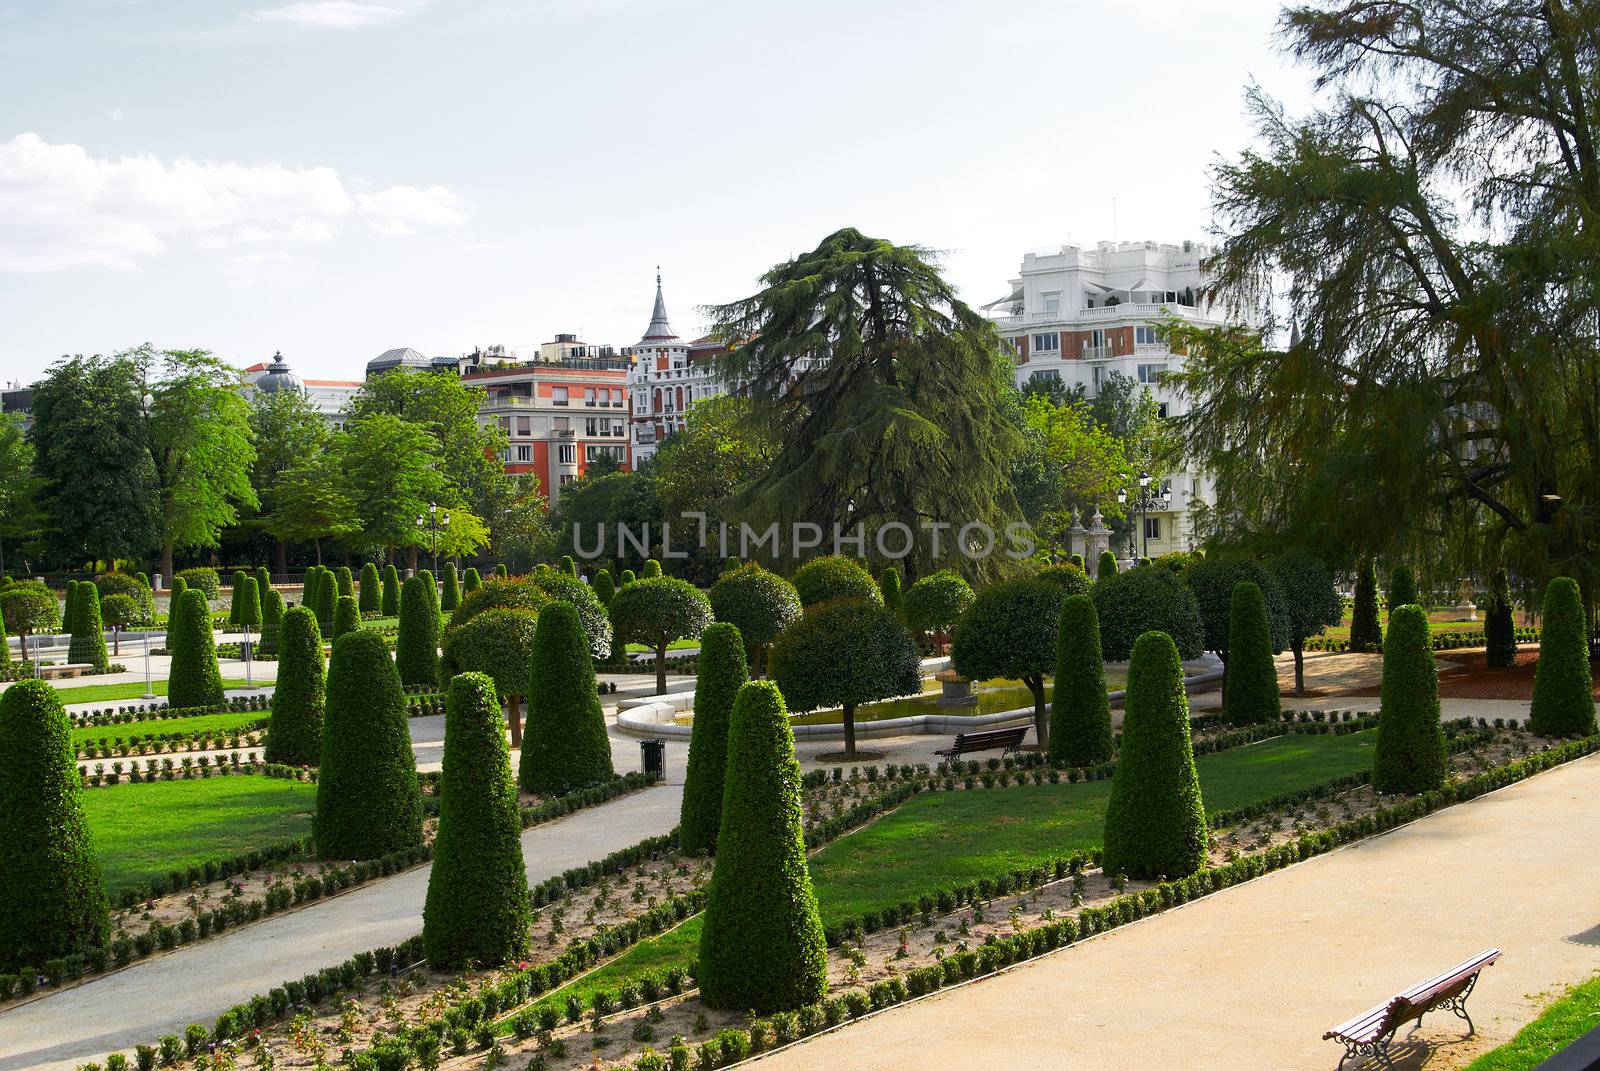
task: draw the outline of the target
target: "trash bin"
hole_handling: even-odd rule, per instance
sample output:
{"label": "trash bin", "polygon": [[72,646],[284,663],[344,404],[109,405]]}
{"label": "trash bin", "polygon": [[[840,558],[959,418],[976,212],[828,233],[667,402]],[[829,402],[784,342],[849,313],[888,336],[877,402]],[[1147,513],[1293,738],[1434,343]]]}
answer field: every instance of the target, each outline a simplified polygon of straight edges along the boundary
{"label": "trash bin", "polygon": [[648,775],[664,778],[665,774],[665,741],[657,738],[641,740],[641,760],[643,772]]}

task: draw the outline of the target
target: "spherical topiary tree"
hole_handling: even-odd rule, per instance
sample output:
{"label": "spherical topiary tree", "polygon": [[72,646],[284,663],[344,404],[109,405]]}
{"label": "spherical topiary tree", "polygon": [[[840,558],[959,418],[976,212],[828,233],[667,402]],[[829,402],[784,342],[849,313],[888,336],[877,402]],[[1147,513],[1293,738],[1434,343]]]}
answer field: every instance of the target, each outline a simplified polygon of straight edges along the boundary
{"label": "spherical topiary tree", "polygon": [[230,625],[239,625],[239,608],[243,586],[247,575],[243,570],[234,570],[231,585],[231,592],[228,621]]}
{"label": "spherical topiary tree", "polygon": [[1062,587],[1067,595],[1085,594],[1091,590],[1093,582],[1081,568],[1068,564],[1054,564],[1045,566],[1035,574],[1037,579],[1056,584]]}
{"label": "spherical topiary tree", "polygon": [[1509,580],[1504,568],[1496,568],[1491,577],[1485,608],[1486,665],[1497,667],[1515,666],[1518,650]]}
{"label": "spherical topiary tree", "polygon": [[463,580],[463,596],[477,590],[482,584],[482,579],[478,569],[474,567],[469,567],[465,572]]}
{"label": "spherical topiary tree", "polygon": [[340,595],[336,604],[330,641],[335,641],[344,634],[358,630],[362,627],[360,614],[356,598],[349,595]]}
{"label": "spherical topiary tree", "polygon": [[1111,550],[1107,549],[1101,552],[1097,562],[1096,579],[1104,579],[1117,574],[1117,557]]}
{"label": "spherical topiary tree", "polygon": [[454,562],[447,562],[443,570],[442,589],[440,599],[440,611],[446,613],[453,612],[459,604],[461,595],[460,591],[458,571]]}
{"label": "spherical topiary tree", "polygon": [[1305,641],[1342,621],[1342,604],[1332,572],[1319,560],[1307,554],[1295,552],[1273,558],[1266,564],[1282,590],[1289,633],[1289,646],[1294,655],[1296,695],[1304,695],[1303,657]]}
{"label": "spherical topiary tree", "polygon": [[132,599],[136,605],[135,615],[126,625],[130,627],[154,623],[154,603],[153,594],[145,581],[139,579],[143,574],[133,575],[117,572],[98,575],[93,582],[99,593],[102,605],[102,617],[106,619],[105,600],[112,595],[125,595]]}
{"label": "spherical topiary tree", "polygon": [[633,582],[637,579],[635,572],[630,569],[623,569],[619,575],[619,579],[618,586],[619,588]]}
{"label": "spherical topiary tree", "polygon": [[957,623],[951,651],[953,669],[963,676],[976,681],[998,678],[1018,679],[1028,686],[1034,701],[1034,725],[1039,746],[1048,750],[1050,728],[1043,679],[1055,670],[1060,608],[1067,594],[1062,587],[1029,576],[988,585],[976,598],[972,606]]}
{"label": "spherical topiary tree", "polygon": [[656,694],[666,693],[666,658],[669,645],[672,641],[698,637],[712,621],[711,605],[706,595],[689,582],[675,578],[657,576],[640,580],[625,586],[616,593],[609,608],[614,640],[617,644],[642,643],[655,651]]}
{"label": "spherical topiary tree", "polygon": [[866,599],[835,599],[809,606],[801,618],[780,633],[769,654],[772,676],[794,711],[807,711],[834,706],[841,707],[847,757],[856,755],[855,714],[858,705],[921,691],[920,663],[914,646],[900,619],[877,603]]}
{"label": "spherical topiary tree", "polygon": [[97,673],[106,672],[109,668],[98,590],[92,582],[86,581],[76,585],[68,655],[68,662],[91,665]]}
{"label": "spherical topiary tree", "polygon": [[369,629],[345,634],[334,644],[327,677],[321,756],[313,834],[321,858],[363,860],[422,845],[423,809],[400,679],[383,638]]}
{"label": "spherical topiary tree", "polygon": [[829,600],[845,598],[863,598],[883,606],[883,595],[869,572],[856,560],[839,555],[830,555],[809,560],[794,573],[793,582],[802,605],[806,607]]}
{"label": "spherical topiary tree", "polygon": [[60,606],[53,593],[40,583],[19,583],[0,591],[0,615],[4,620],[7,630],[19,636],[20,655],[26,661],[29,656],[27,640],[29,635],[48,632],[57,626]]}
{"label": "spherical topiary tree", "polygon": [[448,629],[452,630],[460,627],[478,615],[493,609],[520,609],[535,614],[550,601],[550,596],[528,577],[508,578],[491,576],[489,580],[465,595],[460,604],[450,617]]}
{"label": "spherical topiary tree", "polygon": [[338,595],[336,577],[330,569],[320,568],[316,589],[316,602],[312,607],[317,616],[319,625],[326,632],[331,633]]}
{"label": "spherical topiary tree", "polygon": [[171,658],[168,701],[172,708],[216,707],[224,701],[224,690],[216,656],[208,603],[202,590],[191,588],[185,592],[171,613],[167,637]]}
{"label": "spherical topiary tree", "polygon": [[1387,594],[1387,604],[1391,610],[1397,606],[1415,604],[1419,602],[1418,588],[1412,568],[1404,565],[1397,565],[1391,571],[1389,588]]}
{"label": "spherical topiary tree", "polygon": [[520,841],[521,825],[516,784],[512,776],[499,702],[492,680],[483,674],[465,673],[452,678],[447,695],[438,827],[424,910],[423,947],[430,964],[437,969],[492,966],[507,962],[527,952],[530,927],[530,904],[527,877]]}
{"label": "spherical topiary tree", "polygon": [[611,654],[611,628],[608,607],[602,603],[590,587],[581,580],[546,566],[538,566],[526,578],[552,600],[558,599],[572,604],[578,612],[579,618],[590,641],[591,655],[598,660],[605,660]]}
{"label": "spherical topiary tree", "polygon": [[321,756],[326,688],[322,637],[314,614],[306,607],[294,607],[283,612],[278,629],[278,664],[265,752],[266,762],[288,765],[318,766]]}
{"label": "spherical topiary tree", "polygon": [[898,615],[902,613],[903,582],[901,572],[897,566],[891,565],[884,570],[879,579],[879,587],[885,607]]}
{"label": "spherical topiary tree", "polygon": [[609,741],[587,638],[574,606],[557,600],[540,610],[535,633],[529,683],[528,711],[519,766],[519,782],[526,791],[555,797],[614,777]]}
{"label": "spherical topiary tree", "polygon": [[1379,793],[1419,793],[1442,787],[1447,776],[1448,765],[1441,726],[1436,669],[1425,611],[1417,605],[1392,608],[1389,619],[1389,632],[1383,644],[1382,696],[1372,784]]}
{"label": "spherical topiary tree", "polygon": [[906,592],[902,601],[901,615],[906,624],[914,633],[949,632],[974,602],[975,594],[967,581],[947,568],[919,578]]}
{"label": "spherical topiary tree", "polygon": [[563,555],[559,560],[558,567],[559,571],[567,575],[574,577],[578,575],[575,561],[571,555]]}
{"label": "spherical topiary tree", "polygon": [[1381,650],[1383,641],[1383,632],[1379,617],[1377,583],[1375,562],[1368,558],[1358,563],[1353,602],[1349,644],[1351,651],[1368,652]]}
{"label": "spherical topiary tree", "polygon": [[1051,762],[1076,767],[1095,766],[1112,760],[1113,734],[1100,640],[1098,620],[1092,598],[1088,594],[1070,595],[1061,603],[1048,755]]}
{"label": "spherical topiary tree", "polygon": [[1228,679],[1224,702],[1226,717],[1231,724],[1239,726],[1273,721],[1281,716],[1278,682],[1267,615],[1266,599],[1259,585],[1247,580],[1236,584],[1231,599]]}
{"label": "spherical topiary tree", "polygon": [[398,616],[400,601],[400,583],[398,571],[392,563],[385,566],[380,604],[381,616],[392,617]]}
{"label": "spherical topiary tree", "polygon": [[1171,636],[1183,659],[1198,658],[1203,652],[1203,627],[1194,595],[1176,573],[1164,568],[1132,569],[1097,580],[1091,593],[1100,622],[1102,651],[1108,661],[1118,662],[1130,659],[1134,643],[1144,631],[1161,631]]}
{"label": "spherical topiary tree", "polygon": [[177,575],[185,580],[187,588],[201,590],[208,601],[217,599],[220,594],[220,582],[217,572],[210,567],[198,566],[181,570]]}
{"label": "spherical topiary tree", "polygon": [[[142,617],[143,609],[133,597],[122,593],[115,593],[104,597],[99,604],[103,625],[112,632],[113,640],[112,657],[120,656],[120,635],[122,631],[134,625]],[[0,640],[4,639],[3,632],[0,632]],[[0,658],[0,664],[4,664],[4,660]]]}
{"label": "spherical topiary tree", "polygon": [[486,674],[494,682],[496,695],[506,704],[506,718],[510,727],[513,747],[522,747],[523,720],[521,703],[529,691],[533,643],[537,622],[537,611],[532,609],[495,607],[476,614],[460,625],[454,625],[446,632],[441,670],[441,679],[465,672]]}
{"label": "spherical topiary tree", "polygon": [[1579,584],[1571,577],[1556,577],[1547,587],[1543,604],[1541,640],[1530,713],[1530,728],[1539,735],[1561,737],[1590,735],[1596,731],[1596,712],[1586,636],[1584,608]]}
{"label": "spherical topiary tree", "polygon": [[80,776],[75,766],[71,722],[55,689],[42,680],[25,680],[12,684],[0,697],[0,860],[0,971],[9,973],[25,966],[35,971],[51,959],[108,947],[111,930],[107,895],[81,801]]}
{"label": "spherical topiary tree", "polygon": [[1135,642],[1129,672],[1122,740],[1108,806],[1103,843],[1103,872],[1138,878],[1179,878],[1192,873],[1205,863],[1208,840],[1207,822],[1194,760],[1181,660],[1171,637],[1159,632],[1147,632]]}
{"label": "spherical topiary tree", "polygon": [[[1205,649],[1216,653],[1222,661],[1227,674],[1230,663],[1229,638],[1232,626],[1233,594],[1239,583],[1252,582],[1262,591],[1268,620],[1270,650],[1275,653],[1288,647],[1290,631],[1283,593],[1275,577],[1264,563],[1249,559],[1208,557],[1193,562],[1181,575],[1185,584],[1194,595],[1202,624]],[[1224,683],[1224,706],[1226,702],[1226,690],[1232,680],[1229,676]]]}
{"label": "spherical topiary tree", "polygon": [[409,686],[434,684],[437,679],[438,617],[434,602],[431,580],[423,575],[423,571],[407,579],[402,589],[399,618],[399,626],[395,649],[395,661],[402,684]]}
{"label": "spherical topiary tree", "polygon": [[728,726],[735,697],[748,679],[744,640],[736,626],[721,621],[710,626],[702,633],[687,773],[682,802],[679,842],[683,851],[712,853],[720,827],[728,749]]}
{"label": "spherical topiary tree", "polygon": [[657,559],[652,558],[645,561],[642,567],[639,575],[641,579],[655,578],[663,576],[661,564]]}
{"label": "spherical topiary tree", "polygon": [[364,614],[380,614],[382,607],[382,583],[376,564],[369,561],[363,565],[359,586],[359,609]]}
{"label": "spherical topiary tree", "polygon": [[356,593],[354,577],[349,566],[341,565],[336,572],[336,599],[342,597],[354,597]]}
{"label": "spherical topiary tree", "polygon": [[606,568],[601,568],[596,572],[591,585],[595,595],[603,605],[608,606],[615,591],[616,586],[610,570]]}
{"label": "spherical topiary tree", "polygon": [[275,654],[278,650],[279,630],[285,607],[281,593],[269,586],[263,600],[260,648],[263,654]]}
{"label": "spherical topiary tree", "polygon": [[751,682],[740,688],[731,716],[722,821],[700,943],[698,978],[701,998],[710,1008],[771,1013],[816,1003],[826,992],[826,942],[807,865],[801,817],[801,771],[796,759],[783,694],[770,682]]}
{"label": "spherical topiary tree", "polygon": [[798,593],[788,580],[763,568],[759,563],[750,562],[723,573],[711,587],[709,597],[716,620],[736,626],[747,647],[752,672],[762,670],[762,659],[780,632],[800,617],[802,609]]}

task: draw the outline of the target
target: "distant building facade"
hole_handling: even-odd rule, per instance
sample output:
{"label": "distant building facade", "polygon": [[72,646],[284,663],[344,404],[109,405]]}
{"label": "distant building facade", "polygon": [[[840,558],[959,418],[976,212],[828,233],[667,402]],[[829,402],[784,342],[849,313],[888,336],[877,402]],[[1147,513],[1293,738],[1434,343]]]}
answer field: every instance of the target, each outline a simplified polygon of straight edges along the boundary
{"label": "distant building facade", "polygon": [[685,343],[669,324],[659,271],[651,320],[639,342],[624,351],[629,359],[628,386],[631,412],[630,429],[632,463],[635,468],[652,458],[667,437],[685,425],[689,410],[700,401],[726,393],[714,370],[714,358],[725,349],[707,336]]}
{"label": "distant building facade", "polygon": [[241,371],[243,393],[247,401],[253,400],[256,395],[284,390],[293,391],[304,397],[334,430],[343,430],[354,395],[362,387],[362,381],[315,379],[304,379],[292,371],[279,351],[270,362],[259,362]]}

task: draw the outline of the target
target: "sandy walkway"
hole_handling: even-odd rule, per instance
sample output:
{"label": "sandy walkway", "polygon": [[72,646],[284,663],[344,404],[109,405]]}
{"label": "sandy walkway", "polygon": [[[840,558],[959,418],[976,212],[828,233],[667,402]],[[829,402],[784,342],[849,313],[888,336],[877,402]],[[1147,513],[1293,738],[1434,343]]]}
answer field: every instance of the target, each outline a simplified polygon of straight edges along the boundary
{"label": "sandy walkway", "polygon": [[1586,977],[1600,966],[1600,828],[1593,802],[1600,794],[1600,756],[1593,756],[1376,838],[1124,928],[989,979],[884,1014],[763,1060],[763,1068],[956,1069],[979,1067],[1119,1069],[1178,1068],[1276,1071],[1335,1067],[1342,1049],[1319,1038],[1325,1029],[1486,947],[1500,947],[1505,955],[1483,978],[1469,1005],[1480,1035],[1464,1041],[1462,1024],[1447,1013],[1426,1018],[1415,1043],[1398,1047],[1399,1068],[1451,1068],[1508,1037],[1537,1012],[1543,994]]}

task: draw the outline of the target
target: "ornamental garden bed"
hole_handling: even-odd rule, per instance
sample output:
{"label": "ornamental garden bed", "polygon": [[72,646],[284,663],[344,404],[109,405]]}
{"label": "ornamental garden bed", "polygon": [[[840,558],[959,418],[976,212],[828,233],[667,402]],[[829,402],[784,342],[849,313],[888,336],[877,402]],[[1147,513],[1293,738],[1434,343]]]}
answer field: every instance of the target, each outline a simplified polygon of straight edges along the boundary
{"label": "ornamental garden bed", "polygon": [[270,717],[264,711],[230,711],[184,717],[103,725],[90,725],[73,728],[73,742],[78,759],[115,758],[155,755],[170,752],[224,750],[260,746]]}
{"label": "ornamental garden bed", "polygon": [[[55,686],[63,704],[77,704],[93,702],[114,702],[118,700],[138,698],[146,694],[146,685],[141,681],[73,686]],[[151,695],[166,696],[168,689],[168,680],[163,679],[151,681]],[[223,678],[222,682],[224,689],[239,689],[248,686],[244,678]]]}

